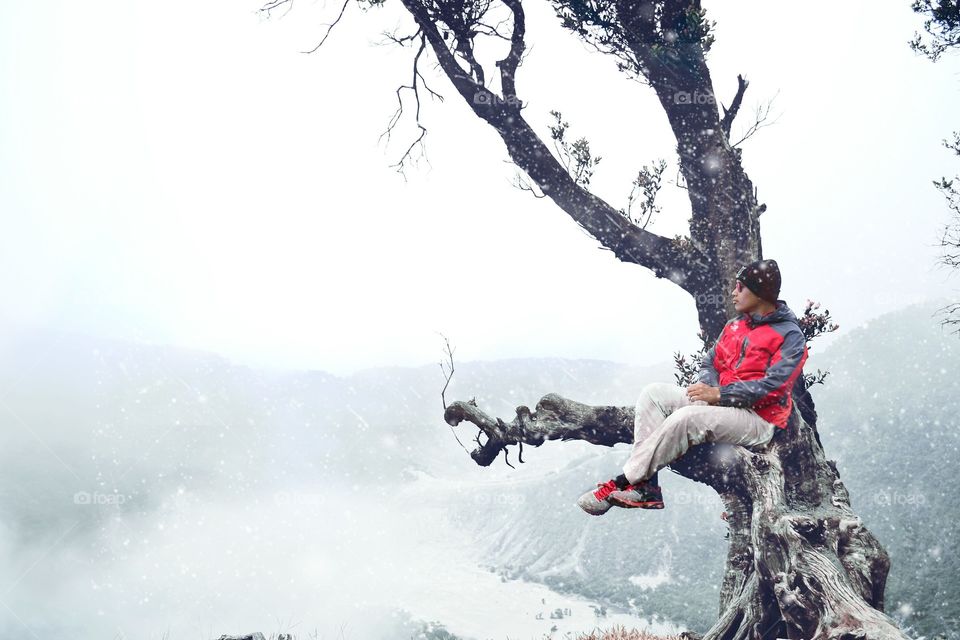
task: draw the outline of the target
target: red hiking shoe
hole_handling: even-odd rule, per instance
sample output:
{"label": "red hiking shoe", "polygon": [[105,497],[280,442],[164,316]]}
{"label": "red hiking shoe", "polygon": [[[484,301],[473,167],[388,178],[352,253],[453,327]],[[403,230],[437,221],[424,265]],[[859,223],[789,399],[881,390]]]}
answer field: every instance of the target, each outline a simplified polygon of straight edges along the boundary
{"label": "red hiking shoe", "polygon": [[661,488],[644,481],[635,485],[630,485],[622,490],[614,490],[605,497],[608,503],[619,507],[626,508],[663,509],[664,505]]}
{"label": "red hiking shoe", "polygon": [[612,493],[619,489],[612,479],[604,483],[597,483],[598,490],[589,491],[581,496],[577,501],[577,505],[590,515],[602,515],[608,511],[612,505],[607,501],[607,497]]}

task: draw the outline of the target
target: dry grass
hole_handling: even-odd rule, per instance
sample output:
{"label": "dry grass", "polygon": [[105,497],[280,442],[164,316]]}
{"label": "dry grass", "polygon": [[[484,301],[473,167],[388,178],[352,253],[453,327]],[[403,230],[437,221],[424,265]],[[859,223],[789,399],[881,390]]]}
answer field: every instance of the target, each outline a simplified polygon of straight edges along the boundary
{"label": "dry grass", "polygon": [[677,640],[678,636],[658,636],[639,630],[634,629],[628,630],[622,626],[615,626],[605,631],[595,631],[587,635],[580,635],[575,640]]}
{"label": "dry grass", "polygon": [[[629,630],[623,626],[616,625],[606,630],[595,630],[588,635],[582,634],[577,636],[574,640],[680,640],[680,636],[657,636],[641,630],[633,629]],[[283,633],[266,635],[266,640],[319,640],[316,630],[312,635],[304,636]],[[246,640],[259,637],[256,634],[252,636],[221,636],[220,640],[224,638],[228,640]],[[545,636],[543,640],[548,640],[551,636]]]}

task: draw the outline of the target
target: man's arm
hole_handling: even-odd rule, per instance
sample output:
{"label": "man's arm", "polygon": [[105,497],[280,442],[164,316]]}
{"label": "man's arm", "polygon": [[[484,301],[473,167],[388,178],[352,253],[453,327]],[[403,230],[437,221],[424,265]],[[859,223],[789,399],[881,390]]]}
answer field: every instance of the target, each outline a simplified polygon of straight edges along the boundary
{"label": "man's arm", "polygon": [[805,335],[798,329],[787,332],[779,349],[780,358],[768,368],[764,377],[757,380],[734,382],[720,387],[720,399],[718,405],[750,408],[758,401],[776,389],[793,384],[799,375],[807,356]]}

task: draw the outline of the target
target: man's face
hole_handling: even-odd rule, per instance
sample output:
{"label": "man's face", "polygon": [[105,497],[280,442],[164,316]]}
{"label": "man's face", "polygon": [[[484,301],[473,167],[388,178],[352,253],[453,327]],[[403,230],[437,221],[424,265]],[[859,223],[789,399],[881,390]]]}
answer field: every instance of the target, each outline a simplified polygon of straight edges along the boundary
{"label": "man's face", "polygon": [[762,300],[751,291],[738,280],[737,280],[731,293],[735,308],[738,313],[753,313],[760,307]]}

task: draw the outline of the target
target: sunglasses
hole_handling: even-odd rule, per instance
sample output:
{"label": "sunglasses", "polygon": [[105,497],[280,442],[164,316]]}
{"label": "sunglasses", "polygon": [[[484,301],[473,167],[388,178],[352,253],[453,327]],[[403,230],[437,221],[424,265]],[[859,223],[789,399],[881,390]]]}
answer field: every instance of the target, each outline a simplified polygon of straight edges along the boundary
{"label": "sunglasses", "polygon": [[741,277],[745,274],[747,270],[747,266],[743,264],[737,272],[735,276],[735,292],[737,293],[741,292],[744,288],[744,286],[740,280]]}

